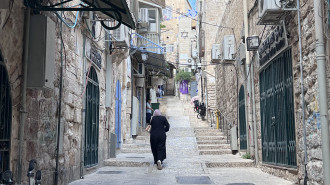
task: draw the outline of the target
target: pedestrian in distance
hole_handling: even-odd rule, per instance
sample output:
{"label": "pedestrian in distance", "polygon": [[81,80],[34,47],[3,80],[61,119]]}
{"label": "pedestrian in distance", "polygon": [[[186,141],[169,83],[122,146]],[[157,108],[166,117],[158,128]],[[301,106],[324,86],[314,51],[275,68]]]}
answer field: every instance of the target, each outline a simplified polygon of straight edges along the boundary
{"label": "pedestrian in distance", "polygon": [[152,110],[151,103],[151,99],[148,99],[147,103],[146,104],[146,123],[149,124],[150,124],[150,121],[153,109]]}
{"label": "pedestrian in distance", "polygon": [[157,169],[160,170],[162,169],[162,164],[164,159],[166,159],[166,134],[169,130],[170,126],[166,118],[167,117],[162,116],[160,110],[156,109],[154,112],[150,125],[151,125],[150,137],[150,141],[152,153],[154,158],[154,164],[157,164]]}

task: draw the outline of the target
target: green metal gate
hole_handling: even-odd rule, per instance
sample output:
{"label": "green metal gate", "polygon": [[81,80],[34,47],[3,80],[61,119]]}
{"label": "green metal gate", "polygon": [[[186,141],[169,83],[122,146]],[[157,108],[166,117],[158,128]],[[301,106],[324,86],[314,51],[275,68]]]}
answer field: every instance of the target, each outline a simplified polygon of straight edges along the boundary
{"label": "green metal gate", "polygon": [[288,49],[272,60],[268,66],[260,72],[260,99],[261,119],[262,151],[262,159],[264,163],[266,163],[281,166],[296,167],[296,151],[295,130],[294,111],[293,88],[292,63],[291,49]]}
{"label": "green metal gate", "polygon": [[84,165],[88,167],[91,166],[96,165],[98,162],[98,149],[99,127],[99,86],[97,77],[97,73],[93,67],[91,67],[90,72],[88,78],[88,82],[86,90],[86,106],[85,129],[85,144],[84,161]]}
{"label": "green metal gate", "polygon": [[0,57],[0,172],[5,171],[10,169],[10,146],[11,130],[12,104],[11,99],[10,86],[8,78],[8,74],[2,59],[1,54]]}
{"label": "green metal gate", "polygon": [[245,101],[244,86],[242,85],[239,92],[239,122],[240,140],[240,150],[246,150],[247,148],[247,137],[246,122],[245,105]]}

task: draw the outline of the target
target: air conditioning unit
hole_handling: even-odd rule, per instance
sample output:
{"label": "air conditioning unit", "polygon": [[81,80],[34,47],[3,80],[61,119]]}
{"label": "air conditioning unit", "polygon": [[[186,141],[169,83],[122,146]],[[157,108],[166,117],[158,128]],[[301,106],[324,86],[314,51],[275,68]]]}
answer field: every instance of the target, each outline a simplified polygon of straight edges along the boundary
{"label": "air conditioning unit", "polygon": [[220,44],[213,44],[212,46],[211,57],[212,60],[210,61],[214,63],[216,62],[220,62],[221,58],[221,53]]}
{"label": "air conditioning unit", "polygon": [[198,58],[198,52],[197,48],[192,47],[191,56],[191,57],[195,59]]}
{"label": "air conditioning unit", "polygon": [[279,25],[289,11],[297,10],[295,8],[295,0],[259,0],[259,19],[260,17],[258,24],[261,25]]}
{"label": "air conditioning unit", "polygon": [[138,77],[142,77],[140,78],[145,77],[145,67],[143,63],[138,63],[138,69],[137,74],[134,74],[134,76]]}
{"label": "air conditioning unit", "polygon": [[112,42],[114,42],[114,46],[117,48],[126,48],[128,45],[128,39],[126,27],[125,25],[121,25],[118,29],[114,30],[113,31],[112,38]]}
{"label": "air conditioning unit", "polygon": [[222,48],[223,46],[222,51],[222,52],[221,56],[223,60],[234,60],[233,54],[234,55],[236,53],[235,48],[235,39],[234,35],[225,35],[223,41]]}

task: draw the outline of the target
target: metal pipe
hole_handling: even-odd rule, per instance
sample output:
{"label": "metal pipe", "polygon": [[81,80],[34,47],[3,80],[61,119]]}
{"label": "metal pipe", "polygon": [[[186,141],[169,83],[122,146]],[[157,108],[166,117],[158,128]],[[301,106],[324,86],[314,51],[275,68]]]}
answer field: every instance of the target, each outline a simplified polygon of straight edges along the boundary
{"label": "metal pipe", "polygon": [[[257,130],[256,113],[255,97],[254,80],[254,67],[253,62],[251,68],[252,82],[251,80],[252,86],[252,101],[253,117],[253,127],[254,137],[255,153],[255,162],[257,166],[259,161],[258,154],[258,147]],[[256,57],[258,57],[259,56],[256,51]]]}
{"label": "metal pipe", "polygon": [[82,84],[83,84],[82,89],[83,97],[82,95],[82,100],[81,119],[82,130],[81,135],[81,145],[80,164],[80,179],[83,179],[84,177],[84,150],[85,132],[85,120],[86,108],[85,110],[86,105],[85,92],[84,94],[85,88],[84,86],[88,84],[84,84],[87,82],[86,79],[87,78],[86,61],[85,54],[86,38],[87,37],[83,36],[83,73]]}
{"label": "metal pipe", "polygon": [[[251,76],[248,71],[250,67],[251,69],[251,65],[249,51],[247,51],[247,44],[245,45],[246,55],[246,65],[245,65],[247,73],[247,92],[248,96],[246,97],[249,97],[251,90],[250,80],[251,80],[250,76]],[[254,150],[251,150],[250,152],[249,129],[250,117],[251,112],[249,107],[250,103],[250,101],[246,100],[246,107],[247,111],[246,115],[247,119],[246,127],[247,141],[247,152],[249,153]],[[245,36],[246,38],[249,34],[248,14],[248,13],[247,1],[248,0],[243,0],[243,8],[244,26]]]}
{"label": "metal pipe", "polygon": [[25,25],[24,44],[23,65],[23,74],[22,95],[21,101],[20,120],[19,135],[18,162],[17,167],[18,171],[17,175],[17,181],[20,185],[21,184],[22,178],[22,166],[23,168],[22,159],[23,149],[24,131],[26,116],[26,98],[27,78],[28,58],[29,39],[30,19],[30,10],[32,10],[28,7],[26,8]]}
{"label": "metal pipe", "polygon": [[324,40],[323,29],[324,23],[320,14],[324,13],[322,10],[323,8],[321,0],[314,0],[314,12],[315,22],[316,44],[316,48],[317,70],[318,75],[319,93],[320,117],[321,124],[322,142],[322,147],[323,167],[324,185],[330,185],[330,164],[329,135],[328,112],[327,114],[328,109],[327,102],[328,102],[327,91],[327,83],[326,85],[327,79],[326,71],[325,44]]}
{"label": "metal pipe", "polygon": [[[61,62],[60,69],[59,93],[58,114],[57,133],[57,138],[56,155],[56,159],[55,176],[55,180],[54,184],[56,185],[58,184],[58,180],[59,156],[60,139],[61,125],[61,117],[62,99],[62,92],[63,74],[63,41],[62,39],[60,53],[61,57],[60,57]],[[62,38],[62,21],[60,24],[60,35]],[[63,12],[60,13],[63,14]]]}
{"label": "metal pipe", "polygon": [[302,48],[301,29],[301,23],[300,18],[301,20],[300,11],[300,0],[297,0],[297,9],[298,25],[298,29],[299,47],[299,51],[300,69],[301,89],[301,97],[302,115],[303,128],[304,146],[304,184],[307,184],[307,150],[306,131],[305,112],[305,108],[304,91],[304,86],[303,67]]}

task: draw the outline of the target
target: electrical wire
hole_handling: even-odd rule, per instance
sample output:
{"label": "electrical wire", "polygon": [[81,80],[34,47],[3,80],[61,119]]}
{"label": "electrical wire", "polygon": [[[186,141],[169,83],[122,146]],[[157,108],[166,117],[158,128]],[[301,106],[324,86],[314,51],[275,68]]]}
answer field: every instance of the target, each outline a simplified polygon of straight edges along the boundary
{"label": "electrical wire", "polygon": [[[158,5],[165,9],[177,14],[184,16],[193,20],[198,21],[198,19],[191,17],[183,13],[179,12],[175,10],[169,9],[166,7],[165,7],[157,2],[153,0],[151,0],[154,4]],[[217,27],[221,28],[234,29],[230,27],[220,26],[222,25],[217,25],[212,23],[201,21],[200,22],[202,23]]]}
{"label": "electrical wire", "polygon": [[4,29],[4,28],[6,25],[9,19],[12,12],[12,11],[14,4],[14,0],[11,0],[11,3],[9,4],[10,8],[9,14],[8,15],[1,29],[1,30]]}

